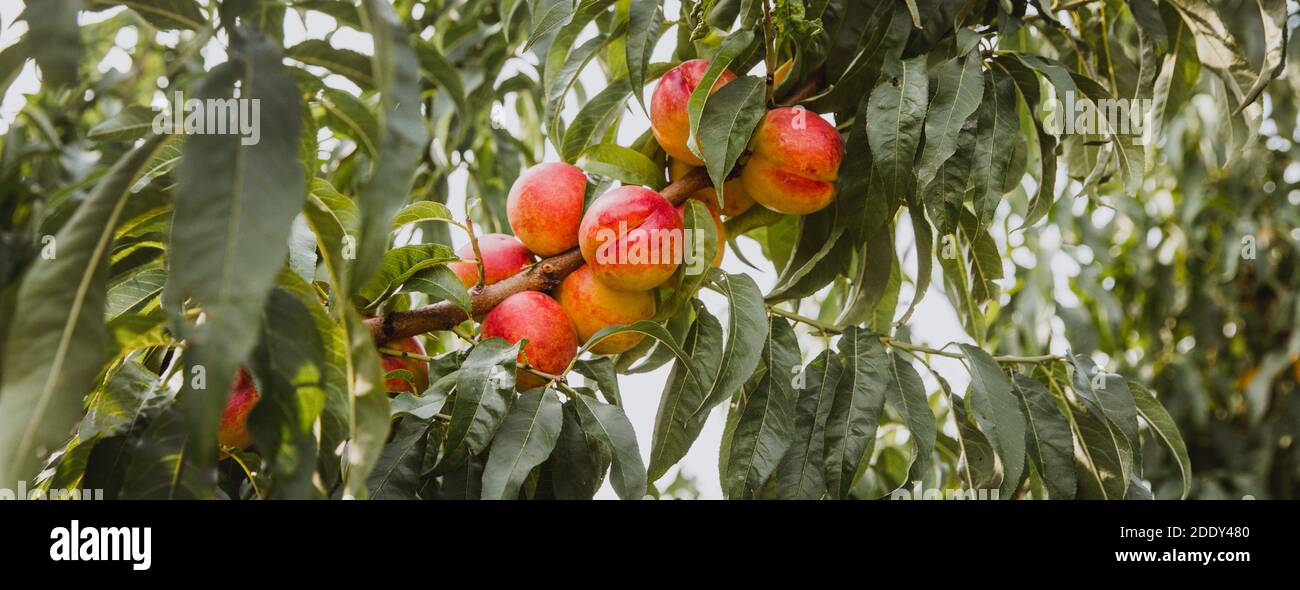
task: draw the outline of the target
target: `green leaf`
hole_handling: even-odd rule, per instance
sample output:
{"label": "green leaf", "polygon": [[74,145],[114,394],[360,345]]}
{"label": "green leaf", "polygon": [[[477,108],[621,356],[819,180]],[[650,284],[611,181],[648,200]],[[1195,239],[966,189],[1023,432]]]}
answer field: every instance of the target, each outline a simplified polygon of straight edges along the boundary
{"label": "green leaf", "polygon": [[125,108],[117,114],[93,127],[87,132],[87,137],[93,140],[110,142],[133,141],[149,134],[152,129],[152,123],[157,113],[151,108],[138,105],[133,105]]}
{"label": "green leaf", "polygon": [[643,93],[647,75],[647,68],[655,45],[658,40],[663,21],[663,14],[659,0],[631,0],[628,9],[628,23],[625,47],[628,79],[631,83],[630,88],[643,110],[646,110]]}
{"label": "green leaf", "polygon": [[434,201],[419,201],[405,206],[397,212],[392,221],[392,229],[396,230],[409,224],[430,221],[454,221],[452,214],[445,204]]}
{"label": "green leaf", "polygon": [[909,433],[909,440],[914,444],[914,454],[908,473],[907,483],[920,481],[926,489],[933,487],[934,476],[931,469],[932,455],[935,448],[936,434],[935,417],[930,407],[923,382],[907,356],[897,353],[892,353],[886,392],[886,401],[901,415]]}
{"label": "green leaf", "polygon": [[843,373],[843,366],[839,356],[826,349],[795,378],[803,382],[795,408],[793,441],[776,470],[776,494],[779,499],[794,499],[813,500],[822,498],[827,490],[821,463],[825,438],[825,426],[830,413],[836,389]]}
{"label": "green leaf", "polygon": [[372,71],[370,58],[353,50],[334,48],[328,41],[317,39],[307,39],[286,50],[286,56],[309,65],[321,67],[347,78],[366,91],[375,89],[376,81]]}
{"label": "green leaf", "polygon": [[423,462],[426,453],[430,429],[429,421],[414,419],[403,419],[396,429],[393,440],[385,446],[367,482],[369,498],[377,500],[413,500],[418,499]]}
{"label": "green leaf", "polygon": [[839,342],[838,351],[844,371],[836,388],[825,430],[823,470],[829,496],[834,499],[847,499],[863,462],[867,461],[883,411],[890,370],[890,361],[878,335],[854,326],[845,330]]}
{"label": "green leaf", "polygon": [[658,480],[674,465],[682,459],[699,435],[707,418],[707,412],[701,418],[696,409],[706,406],[708,394],[707,383],[702,379],[693,379],[692,375],[716,375],[722,357],[723,331],[719,321],[701,305],[696,317],[682,339],[684,355],[678,358],[667,379],[657,412],[652,437],[648,477],[651,482]]}
{"label": "green leaf", "polygon": [[[1122,434],[1129,448],[1136,454],[1141,447],[1140,443],[1136,402],[1125,381],[1121,376],[1104,372],[1087,357],[1079,354],[1071,354],[1068,358],[1075,369],[1073,376],[1073,390],[1078,398],[1102,416]],[[1140,476],[1140,462],[1135,462],[1135,467]]]}
{"label": "green leaf", "polygon": [[710,99],[710,93],[721,75],[735,62],[742,61],[752,50],[755,40],[755,35],[751,30],[741,29],[727,36],[711,59],[708,67],[688,100],[687,110],[690,132],[688,140],[688,147],[702,157],[698,141],[701,131],[701,121],[706,104]]}
{"label": "green leaf", "polygon": [[583,106],[565,132],[559,149],[562,160],[573,163],[588,147],[599,144],[604,135],[624,111],[626,102],[631,90],[626,78],[621,78],[612,82]]}
{"label": "green leaf", "polygon": [[463,447],[473,455],[481,454],[491,441],[514,398],[515,392],[515,365],[519,347],[498,338],[492,338],[481,342],[472,349],[459,370],[456,389],[456,401],[452,409],[451,422],[445,442],[446,449],[453,450]]}
{"label": "green leaf", "polygon": [[562,406],[555,392],[549,389],[535,389],[523,393],[505,416],[495,437],[482,477],[482,499],[515,499],[522,485],[532,469],[545,461],[555,447],[562,427]]}
{"label": "green leaf", "polygon": [[917,170],[918,186],[927,186],[937,173],[939,166],[956,152],[958,136],[965,121],[979,108],[983,93],[984,80],[981,71],[981,58],[976,54],[948,61],[936,67],[937,89],[926,116],[924,128],[925,143]]}
{"label": "green leaf", "polygon": [[451,252],[449,247],[439,244],[418,244],[394,248],[384,253],[382,263],[376,273],[372,274],[372,278],[358,293],[358,297],[369,306],[382,300],[417,274],[430,268],[460,259]]}
{"label": "green leaf", "polygon": [[1039,381],[1017,374],[1012,382],[1014,393],[1019,400],[1026,422],[1026,442],[1029,459],[1045,485],[1051,499],[1067,500],[1074,498],[1078,486],[1074,465],[1074,440],[1070,422],[1061,412],[1055,399]]}
{"label": "green leaf", "polygon": [[[255,145],[242,145],[242,139],[234,135],[196,135],[186,138],[184,154],[177,170],[178,182],[173,198],[175,207],[169,248],[168,281],[162,300],[172,319],[173,330],[187,340],[187,373],[204,372],[203,388],[220,394],[191,393],[189,380],[178,401],[192,431],[194,470],[207,471],[217,457],[216,440],[217,422],[239,363],[243,362],[257,341],[264,304],[287,257],[292,224],[306,193],[299,148],[302,118],[299,94],[274,40],[246,31],[242,41],[232,46],[234,60],[216,68],[204,78],[196,94],[198,99],[230,98],[238,79],[242,98],[261,101],[261,138]],[[206,321],[195,324],[183,313],[187,309],[202,309]]]}
{"label": "green leaf", "polygon": [[418,38],[416,42],[416,49],[422,66],[451,98],[453,102],[461,112],[467,112],[471,110],[468,106],[466,99],[463,80],[453,64],[433,44]]}
{"label": "green leaf", "polygon": [[153,298],[161,292],[165,283],[167,274],[166,270],[161,268],[149,268],[132,275],[109,288],[107,294],[105,313],[105,320],[111,320]]}
{"label": "green leaf", "polygon": [[548,460],[552,475],[551,480],[552,490],[558,500],[591,500],[598,491],[603,481],[605,472],[611,460],[608,451],[584,432],[576,407],[577,401],[572,399],[564,403],[562,428],[554,450]]}
{"label": "green leaf", "polygon": [[587,172],[612,178],[626,185],[637,185],[646,186],[657,190],[664,185],[664,170],[639,151],[615,144],[606,143],[588,147],[577,157],[577,166]]}
{"label": "green leaf", "polygon": [[328,181],[319,178],[313,179],[309,196],[303,212],[312,231],[316,236],[319,249],[323,256],[323,262],[330,275],[330,279],[336,290],[343,290],[348,259],[345,255],[349,249],[355,246],[355,237],[358,230],[358,213],[355,202],[336,191]]}
{"label": "green leaf", "polygon": [[1003,180],[1007,175],[1015,145],[1020,139],[1016,87],[1011,77],[992,69],[986,76],[992,79],[985,84],[983,102],[978,114],[978,126],[972,170],[972,180],[969,191],[978,223],[977,230],[982,231],[988,228],[1003,194]]}
{"label": "green leaf", "polygon": [[729,274],[715,269],[710,271],[710,284],[727,300],[728,308],[727,320],[725,324],[726,342],[718,369],[710,381],[707,374],[708,395],[704,405],[696,409],[694,415],[702,421],[714,406],[730,398],[750,378],[761,361],[762,343],[767,332],[766,309],[759,289],[751,277],[743,273]]}
{"label": "green leaf", "polygon": [[370,180],[360,194],[361,226],[350,289],[354,294],[369,280],[379,265],[387,246],[392,217],[408,199],[414,175],[427,142],[426,124],[421,111],[420,89],[417,56],[410,43],[411,37],[398,19],[390,3],[377,0],[366,0],[363,5],[366,18],[370,24],[375,46],[372,69],[381,98],[378,111],[382,138],[379,145],[379,155]]}
{"label": "green leaf", "polygon": [[82,399],[93,387],[105,355],[108,335],[105,324],[107,274],[112,236],[130,191],[147,163],[168,138],[157,136],[118,161],[99,183],[93,192],[55,236],[56,257],[37,259],[19,284],[3,357],[0,393],[0,485],[16,489],[16,481],[33,479],[41,457],[60,443],[81,415]]}
{"label": "green leaf", "polygon": [[1189,492],[1193,473],[1187,448],[1176,424],[1168,412],[1144,386],[1129,380],[1128,385],[1139,413],[1148,426],[1176,457],[1182,479],[1182,490],[1180,499],[1186,499]]}
{"label": "green leaf", "polygon": [[764,345],[762,357],[766,370],[756,386],[737,401],[737,407],[733,410],[738,416],[729,443],[728,459],[723,477],[723,487],[729,499],[754,498],[775,470],[793,441],[796,395],[792,383],[794,371],[799,362],[799,350],[796,336],[788,321],[774,314],[769,319],[770,328]]}
{"label": "green leaf", "polygon": [[612,451],[612,461],[611,484],[620,498],[627,500],[637,500],[645,497],[647,480],[646,470],[641,457],[633,427],[622,409],[614,405],[604,404],[586,396],[578,395],[574,399],[583,429],[591,437],[600,442]]}
{"label": "green leaf", "polygon": [[735,80],[719,89],[705,104],[698,123],[698,133],[711,139],[702,145],[700,149],[718,198],[718,206],[721,207],[724,199],[723,190],[727,178],[740,156],[744,152],[755,129],[766,112],[764,99],[766,86],[763,78],[746,76]]}
{"label": "green leaf", "polygon": [[261,340],[251,359],[251,367],[259,385],[260,400],[248,417],[248,428],[265,463],[264,471],[271,476],[272,487],[260,490],[264,498],[310,498],[316,457],[317,442],[313,429],[324,407],[327,375],[324,344],[308,307],[290,292],[276,288],[267,301]]}
{"label": "green leaf", "polygon": [[1025,419],[1009,382],[992,356],[980,348],[966,344],[961,344],[961,349],[969,364],[971,379],[969,398],[972,413],[981,430],[986,434],[1001,462],[1004,475],[1000,491],[1002,497],[1009,499],[1013,497],[1024,469],[1026,453],[1026,432]]}
{"label": "green leaf", "polygon": [[78,68],[84,53],[80,38],[77,16],[81,4],[81,0],[41,0],[28,3],[19,18],[28,23],[28,38],[39,41],[28,44],[28,48],[41,71],[43,81],[55,86],[75,86],[78,82]]}
{"label": "green leaf", "polygon": [[585,377],[588,387],[595,386],[609,403],[622,407],[621,395],[615,367],[613,361],[608,357],[601,357],[576,360],[572,369]]}
{"label": "green leaf", "polygon": [[887,63],[884,71],[885,77],[871,92],[867,108],[867,137],[874,163],[873,169],[884,192],[897,202],[899,197],[908,193],[915,184],[915,155],[921,137],[922,121],[926,119],[928,92],[928,79],[925,72],[926,57],[922,55],[910,59]]}
{"label": "green leaf", "polygon": [[691,300],[695,297],[701,285],[708,276],[709,269],[719,248],[722,248],[712,214],[704,204],[694,199],[688,199],[684,205],[682,213],[686,235],[692,237],[685,245],[686,262],[690,264],[681,264],[675,274],[675,288],[667,302],[660,304],[657,319],[666,319],[675,315]]}
{"label": "green leaf", "polygon": [[445,265],[440,264],[418,271],[402,284],[403,292],[417,292],[429,294],[436,301],[450,301],[466,312],[467,316],[472,314],[472,305],[469,294],[457,275]]}
{"label": "green leaf", "polygon": [[343,315],[347,349],[347,379],[349,395],[349,440],[344,451],[343,494],[349,498],[364,499],[368,493],[366,482],[381,454],[390,430],[390,403],[384,385],[379,354],[369,331],[358,313],[349,306],[345,306]]}
{"label": "green leaf", "polygon": [[371,158],[378,158],[379,124],[374,112],[359,99],[345,92],[327,88],[320,93],[320,103],[326,113],[326,122],[333,131],[347,135]]}
{"label": "green leaf", "polygon": [[89,0],[89,4],[96,8],[119,5],[129,7],[151,24],[163,30],[174,29],[200,30],[207,27],[207,22],[196,0]]}

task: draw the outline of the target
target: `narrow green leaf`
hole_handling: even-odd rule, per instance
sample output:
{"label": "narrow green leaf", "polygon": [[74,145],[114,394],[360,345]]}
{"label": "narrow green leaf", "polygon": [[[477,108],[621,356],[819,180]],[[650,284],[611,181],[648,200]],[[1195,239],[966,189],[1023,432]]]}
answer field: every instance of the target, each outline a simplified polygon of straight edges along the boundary
{"label": "narrow green leaf", "polygon": [[741,29],[728,36],[722,43],[712,58],[704,74],[688,100],[687,110],[690,132],[687,145],[702,158],[697,140],[701,131],[701,121],[706,103],[710,98],[710,93],[721,75],[735,62],[740,61],[751,52],[755,41],[755,35],[751,30]]}
{"label": "narrow green leaf", "polygon": [[28,3],[19,18],[27,22],[29,38],[38,41],[27,45],[41,71],[43,81],[55,86],[72,86],[78,83],[78,68],[84,52],[80,38],[77,16],[82,0],[41,0]]}
{"label": "narrow green leaf", "polygon": [[1062,414],[1055,399],[1039,381],[1017,374],[1013,380],[1013,391],[1019,400],[1022,411],[1026,419],[1026,442],[1029,459],[1045,485],[1051,499],[1067,500],[1074,498],[1078,486],[1074,464],[1074,439],[1069,420]]}
{"label": "narrow green leaf", "polygon": [[644,112],[646,109],[643,93],[647,75],[647,67],[662,27],[663,15],[660,0],[631,0],[628,9],[628,23],[625,47],[628,79],[631,83],[630,89]]}
{"label": "narrow green leaf", "polygon": [[80,416],[82,399],[91,389],[106,352],[108,334],[104,324],[108,262],[112,237],[129,193],[147,163],[168,138],[157,136],[118,161],[55,237],[56,257],[36,261],[19,284],[3,357],[0,393],[0,484],[15,489],[17,480],[33,480],[40,458],[60,444]]}
{"label": "narrow green leaf", "polygon": [[883,411],[890,370],[890,360],[877,334],[853,326],[844,331],[837,347],[844,371],[836,388],[825,430],[823,470],[829,496],[834,499],[847,499],[863,463],[867,461]]}
{"label": "narrow green leaf", "polygon": [[446,448],[452,450],[464,447],[473,455],[482,454],[493,437],[515,396],[515,363],[520,348],[498,338],[493,338],[481,342],[473,348],[459,370],[456,389],[456,402],[452,409],[451,422],[445,442]]}
{"label": "narrow green leaf", "polygon": [[735,80],[719,89],[705,104],[698,122],[698,133],[711,139],[699,147],[718,197],[718,206],[721,207],[724,199],[723,190],[727,178],[740,156],[744,152],[755,129],[766,112],[764,100],[766,87],[764,78],[746,76]]}
{"label": "narrow green leaf", "polygon": [[723,487],[728,497],[733,499],[754,498],[775,470],[794,438],[796,393],[792,383],[800,355],[796,336],[788,321],[779,316],[773,315],[768,318],[770,327],[763,349],[762,357],[766,370],[757,385],[737,402],[738,419],[729,440],[728,460],[723,475]]}
{"label": "narrow green leaf", "polygon": [[403,419],[397,428],[392,441],[385,446],[368,479],[367,485],[369,498],[379,500],[413,500],[418,499],[423,462],[427,449],[430,426],[428,421],[416,419]]}
{"label": "narrow green leaf", "polygon": [[626,185],[637,185],[646,186],[656,190],[664,186],[664,170],[648,157],[634,149],[610,143],[605,143],[587,147],[577,158],[577,166],[587,172],[615,179]]}
{"label": "narrow green leaf", "polygon": [[1152,393],[1139,383],[1129,381],[1128,386],[1131,391],[1139,413],[1159,439],[1165,444],[1176,457],[1182,478],[1182,491],[1180,499],[1186,499],[1189,492],[1193,473],[1187,448],[1176,424],[1168,412],[1156,399]]}
{"label": "narrow green leaf", "polygon": [[776,494],[779,499],[800,499],[809,500],[820,499],[827,490],[821,462],[824,452],[825,428],[843,368],[839,355],[827,349],[803,370],[803,374],[796,376],[796,385],[801,385],[795,408],[793,441],[776,470]]}
{"label": "narrow green leaf", "polygon": [[936,67],[937,89],[926,116],[924,130],[925,143],[917,169],[918,186],[927,186],[937,173],[939,166],[956,152],[958,136],[964,123],[979,107],[983,94],[984,79],[981,72],[981,58],[976,54],[948,61]]}
{"label": "narrow green leaf", "polygon": [[962,343],[961,349],[969,364],[971,379],[969,398],[972,413],[981,430],[986,434],[1001,462],[1004,475],[1000,491],[1003,498],[1011,499],[1020,483],[1025,463],[1026,451],[1025,418],[1012,391],[1010,383],[993,357],[980,348]]}
{"label": "narrow green leaf", "polygon": [[496,435],[482,477],[482,499],[515,499],[522,485],[533,468],[545,461],[555,447],[562,427],[562,406],[556,393],[551,389],[539,390],[535,389],[522,394],[503,419]]}
{"label": "narrow green leaf", "polygon": [[622,409],[614,405],[604,404],[586,396],[578,395],[574,399],[583,429],[588,435],[602,443],[612,451],[612,463],[611,484],[620,498],[627,500],[638,500],[645,496],[647,480],[646,470],[641,457],[633,427]]}
{"label": "narrow green leaf", "polygon": [[928,398],[921,378],[907,356],[896,353],[892,353],[886,392],[886,400],[902,417],[909,433],[909,438],[914,446],[914,455],[908,473],[907,483],[911,484],[920,481],[926,489],[933,487],[934,477],[931,471],[932,455],[935,449],[936,433],[935,416],[929,405]]}

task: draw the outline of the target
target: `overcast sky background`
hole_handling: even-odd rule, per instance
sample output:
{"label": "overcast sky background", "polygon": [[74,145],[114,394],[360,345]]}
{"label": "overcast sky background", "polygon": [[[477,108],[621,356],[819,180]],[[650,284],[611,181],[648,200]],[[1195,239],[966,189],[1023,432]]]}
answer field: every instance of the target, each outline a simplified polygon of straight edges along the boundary
{"label": "overcast sky background", "polygon": [[[933,284],[909,322],[913,341],[939,347],[951,342],[970,342],[942,292],[941,270],[935,264]],[[661,392],[668,373],[668,367],[646,374],[619,377],[627,411],[637,432],[642,455],[648,459],[651,435]],[[679,468],[694,481],[703,498],[721,498],[717,471],[718,450],[726,409],[719,406]],[[0,102],[0,132],[6,131],[25,104],[24,95],[39,90],[39,80],[34,63],[29,62]],[[748,260],[761,264],[761,272],[742,264],[733,252],[728,252],[721,268],[729,273],[748,273],[766,293],[777,279],[771,264],[766,262],[757,243],[744,237],[737,241]],[[286,19],[286,47],[308,38],[322,38],[336,27],[333,18],[311,11],[305,21],[291,10]],[[0,0],[0,49],[13,44],[26,30],[26,23],[14,22],[24,4],[18,0]],[[130,27],[119,32],[116,46],[98,66],[99,71],[128,69],[138,32]],[[635,102],[631,101],[620,132],[620,143],[627,145],[649,128],[649,121]],[[1078,272],[1078,265],[1062,254],[1050,260],[1057,283],[1056,294],[1065,303],[1074,298],[1065,281]],[[909,223],[898,223],[898,248],[905,277],[916,276],[916,258]],[[368,34],[344,28],[331,36],[332,45],[370,54],[373,46]],[[963,392],[970,378],[960,363],[953,359],[935,358],[931,364],[959,391]],[[448,205],[457,215],[464,211],[466,175],[463,169],[452,173]],[[1010,242],[994,231],[1001,250],[1025,267],[1036,263],[1024,248],[1017,249],[1019,236],[1013,233]],[[821,339],[798,327],[805,363],[825,347]],[[581,76],[590,96],[606,84],[598,65],[591,64]],[[675,30],[667,32],[657,47],[652,61],[669,61],[676,38]],[[215,40],[203,52],[206,68],[227,60],[222,44]],[[706,290],[700,294],[705,304],[722,320],[727,309],[720,296]],[[326,84],[354,92],[358,89],[349,81],[335,74],[325,77]],[[516,69],[535,75],[536,58],[530,55],[514,61]],[[81,14],[82,23],[100,21],[124,9],[118,8],[107,11]],[[903,283],[898,314],[914,297],[911,283]],[[1059,235],[1050,227],[1039,236],[1049,248],[1059,244]],[[158,41],[173,46],[179,37],[174,33],[159,33]],[[578,111],[576,100],[571,94],[566,109],[566,119]],[[904,430],[882,428],[879,436],[907,436]],[[661,489],[676,478],[676,467],[658,482]],[[936,386],[928,372],[918,367],[931,392]],[[999,208],[997,225],[1010,214],[1005,203]],[[1007,277],[1014,276],[1014,263],[1004,256]],[[607,482],[597,497],[615,498]],[[667,14],[677,14],[676,0],[667,0]],[[154,98],[155,108],[167,103],[161,90]],[[453,233],[455,248],[467,242],[464,235]],[[552,146],[547,145],[547,161],[559,161]],[[816,303],[808,302],[804,314],[816,316]],[[327,146],[334,141],[324,129],[321,141]],[[1054,348],[1064,348],[1063,339],[1054,338]],[[1052,333],[1063,334],[1062,326],[1052,325]],[[751,73],[762,74],[762,63]],[[647,102],[654,85],[646,89]],[[507,127],[518,122],[503,120]],[[594,34],[594,27],[583,36]],[[1025,179],[1032,189],[1032,178]]]}

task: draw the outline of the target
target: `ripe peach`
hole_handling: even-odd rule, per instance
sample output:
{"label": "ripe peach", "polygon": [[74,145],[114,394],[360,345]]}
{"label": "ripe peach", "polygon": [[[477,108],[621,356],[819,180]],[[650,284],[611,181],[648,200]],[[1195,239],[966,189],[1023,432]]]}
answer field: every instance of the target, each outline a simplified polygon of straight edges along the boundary
{"label": "ripe peach", "polygon": [[668,200],[653,190],[636,186],[623,186],[610,191],[594,201],[583,218],[579,231],[579,239],[582,255],[597,279],[610,288],[626,291],[644,291],[654,288],[672,276],[682,258],[684,233],[682,219]]}
{"label": "ripe peach", "polygon": [[[530,366],[543,373],[558,374],[564,372],[577,353],[578,339],[573,323],[555,300],[538,291],[524,291],[509,296],[490,311],[482,322],[481,331],[484,338],[500,337],[512,343],[528,340],[519,356],[520,363],[526,359]],[[521,391],[545,385],[545,380],[521,369],[516,372],[517,389]]]}
{"label": "ripe peach", "polygon": [[834,200],[838,171],[844,152],[843,142],[835,128],[815,113],[800,108],[788,107],[769,110],[748,145],[752,154],[742,171],[741,180],[750,197],[767,208],[782,213],[803,215],[822,209]]}
{"label": "ripe peach", "polygon": [[[686,61],[665,73],[660,79],[652,95],[650,110],[652,131],[660,146],[671,156],[693,166],[704,164],[689,148],[687,142],[689,135],[688,103],[691,93],[696,89],[709,66],[709,60],[694,59]],[[728,70],[724,70],[710,90],[711,94],[737,77]]]}
{"label": "ripe peach", "polygon": [[[412,384],[403,379],[385,379],[385,388],[391,392],[402,392],[423,393],[429,386],[429,369],[428,362],[422,359],[396,356],[381,353],[380,358],[382,367],[385,372],[397,370],[408,370],[412,375],[412,381],[417,390],[411,391]],[[414,336],[385,343],[380,347],[420,355],[426,355],[424,347]]]}
{"label": "ripe peach", "polygon": [[[620,291],[608,288],[595,278],[590,265],[583,265],[566,277],[558,288],[557,300],[574,324],[579,341],[585,343],[599,330],[612,325],[628,324],[654,317],[656,307],[654,296],[650,291]],[[642,334],[629,332],[610,336],[589,349],[596,354],[616,354],[627,351],[637,345],[643,338]]]}
{"label": "ripe peach", "polygon": [[553,256],[577,246],[577,227],[581,220],[587,182],[586,175],[578,168],[568,163],[543,163],[532,167],[520,175],[510,190],[507,200],[507,217],[512,230],[527,249],[540,256]]}
{"label": "ripe peach", "polygon": [[229,395],[219,423],[218,440],[221,446],[242,449],[247,447],[251,444],[252,440],[247,428],[247,419],[249,414],[259,401],[261,397],[247,371],[241,368],[237,371],[234,385]]}
{"label": "ripe peach", "polygon": [[[717,250],[711,264],[713,268],[719,268],[724,256],[726,243],[726,235],[725,228],[717,208],[715,201],[706,201],[705,204],[709,211],[713,220],[715,227],[717,236]],[[678,212],[684,217],[685,213],[685,203],[677,207]]]}
{"label": "ripe peach", "polygon": [[[724,201],[721,213],[731,217],[739,215],[753,206],[754,202],[745,190],[739,176],[726,181],[724,185]],[[675,159],[670,159],[668,164],[670,181],[676,181],[691,171],[694,167]],[[690,197],[704,202],[715,208],[717,204],[717,195],[715,187],[706,187],[695,192]]]}
{"label": "ripe peach", "polygon": [[[478,236],[477,241],[484,258],[483,263],[486,276],[485,284],[489,285],[498,282],[516,274],[533,262],[533,255],[513,236],[495,233]],[[456,274],[464,286],[468,288],[475,286],[478,280],[477,264],[473,262],[458,262],[447,265]],[[476,260],[472,244],[467,244],[456,251],[456,255],[463,260]]]}

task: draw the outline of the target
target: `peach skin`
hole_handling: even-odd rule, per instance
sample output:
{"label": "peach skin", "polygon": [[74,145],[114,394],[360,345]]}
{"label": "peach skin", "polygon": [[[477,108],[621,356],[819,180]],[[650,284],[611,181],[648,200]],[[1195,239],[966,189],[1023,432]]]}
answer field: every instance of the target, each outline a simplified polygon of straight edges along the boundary
{"label": "peach skin", "polygon": [[781,213],[804,215],[823,209],[834,200],[839,167],[844,153],[843,142],[835,128],[815,113],[798,107],[771,109],[761,122],[749,145],[752,155],[742,170],[741,179],[748,195],[764,207]]}
{"label": "peach skin", "polygon": [[[486,278],[484,282],[488,286],[520,272],[533,262],[533,256],[514,235],[494,234],[481,235],[477,239],[483,258],[483,262]],[[454,272],[467,289],[476,285],[478,280],[478,270],[476,262],[458,262],[448,264],[448,268]],[[467,244],[456,251],[456,255],[463,260],[472,261],[476,259],[472,244]]]}
{"label": "peach skin", "polygon": [[684,234],[681,216],[667,199],[653,190],[636,186],[623,186],[608,192],[593,202],[584,217],[579,232],[579,243],[583,257],[597,279],[609,288],[625,291],[646,291],[659,285],[672,276],[682,259]]}
{"label": "peach skin", "polygon": [[[579,341],[585,343],[598,331],[609,326],[627,324],[653,318],[656,310],[654,295],[648,291],[620,291],[608,288],[595,278],[589,265],[583,265],[566,277],[557,290],[557,300],[574,324]],[[604,339],[590,349],[594,354],[616,354],[624,352],[636,346],[643,338],[643,334],[630,332],[613,335]]]}
{"label": "peach skin", "polygon": [[[650,108],[651,128],[655,138],[667,154],[692,166],[702,166],[704,162],[687,147],[690,128],[688,114],[688,102],[691,94],[697,88],[709,65],[709,60],[694,59],[686,61],[670,70],[661,77],[652,95]],[[737,77],[728,70],[724,70],[710,90],[711,94]]]}
{"label": "peach skin", "polygon": [[533,166],[519,176],[507,196],[507,218],[514,233],[529,251],[543,257],[555,255],[577,246],[577,229],[581,220],[587,182],[585,174],[578,167],[565,163],[544,163]]}
{"label": "peach skin", "polygon": [[[724,188],[723,203],[721,214],[732,217],[742,214],[754,205],[754,201],[745,190],[739,176],[725,181]],[[668,166],[670,181],[675,181],[686,175],[695,167],[675,159],[669,159]],[[717,196],[716,189],[710,186],[697,191],[689,197],[707,203],[712,209],[717,207]]]}
{"label": "peach skin", "polygon": [[[563,373],[577,354],[578,338],[573,323],[560,305],[550,297],[538,291],[523,291],[506,298],[489,312],[482,322],[481,331],[484,338],[500,337],[512,343],[528,340],[519,356],[519,362],[527,361],[531,367],[538,371],[555,375]],[[545,380],[521,368],[516,371],[516,388],[521,391],[545,385]]]}

